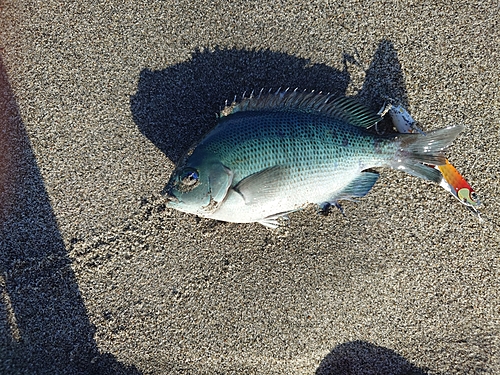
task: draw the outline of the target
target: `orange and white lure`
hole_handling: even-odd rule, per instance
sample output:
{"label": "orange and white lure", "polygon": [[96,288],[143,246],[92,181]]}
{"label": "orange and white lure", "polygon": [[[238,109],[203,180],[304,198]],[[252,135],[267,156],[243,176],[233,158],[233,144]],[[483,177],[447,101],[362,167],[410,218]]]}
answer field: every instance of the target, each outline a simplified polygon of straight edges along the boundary
{"label": "orange and white lure", "polygon": [[[431,166],[441,172],[442,178],[439,184],[442,187],[479,216],[478,206],[480,205],[480,201],[475,191],[465,179],[447,159],[445,165]],[[412,118],[406,109],[399,105],[387,104],[381,109],[379,113],[382,117],[388,113],[392,121],[398,132],[403,133],[413,133],[418,132],[424,135],[424,132],[417,126],[417,122]]]}

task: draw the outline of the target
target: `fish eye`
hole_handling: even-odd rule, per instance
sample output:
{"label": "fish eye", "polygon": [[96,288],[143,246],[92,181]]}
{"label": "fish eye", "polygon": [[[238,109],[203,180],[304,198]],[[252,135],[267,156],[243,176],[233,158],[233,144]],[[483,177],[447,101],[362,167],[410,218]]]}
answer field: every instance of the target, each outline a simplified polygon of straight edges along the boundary
{"label": "fish eye", "polygon": [[187,186],[191,186],[197,183],[199,179],[199,176],[198,171],[192,168],[185,168],[182,172],[179,177],[179,180],[183,185]]}
{"label": "fish eye", "polygon": [[476,193],[475,192],[471,192],[471,193],[470,195],[472,200],[475,201],[479,198],[478,197]]}

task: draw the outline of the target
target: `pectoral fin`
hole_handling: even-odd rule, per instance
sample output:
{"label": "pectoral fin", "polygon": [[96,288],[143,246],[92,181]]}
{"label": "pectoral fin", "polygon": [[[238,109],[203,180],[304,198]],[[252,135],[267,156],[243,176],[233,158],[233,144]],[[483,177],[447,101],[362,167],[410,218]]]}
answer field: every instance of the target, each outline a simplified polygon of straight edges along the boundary
{"label": "pectoral fin", "polygon": [[279,195],[282,188],[283,181],[285,177],[286,167],[278,165],[276,166],[270,167],[255,173],[241,180],[233,189],[241,195],[247,205],[257,204],[269,200],[278,195]]}

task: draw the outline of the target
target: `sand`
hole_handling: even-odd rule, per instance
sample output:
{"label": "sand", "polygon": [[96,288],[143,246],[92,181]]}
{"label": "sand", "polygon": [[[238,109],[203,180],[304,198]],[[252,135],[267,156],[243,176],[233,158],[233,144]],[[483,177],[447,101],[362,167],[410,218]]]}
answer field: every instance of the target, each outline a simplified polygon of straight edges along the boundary
{"label": "sand", "polygon": [[[75,3],[5,1],[0,6],[0,374],[491,374],[500,373],[500,239],[499,170],[500,166],[499,31],[499,1],[433,3],[429,2],[309,1],[267,2],[119,1]],[[377,186],[358,203],[345,202],[345,216],[336,210],[323,217],[312,207],[294,214],[277,231],[255,224],[220,223],[167,209],[160,194],[179,156],[216,123],[216,115],[225,101],[252,89],[290,87],[355,96],[376,111],[388,96],[404,104],[425,131],[460,123],[467,126],[449,151],[449,158],[477,191],[483,203],[483,223],[441,188],[398,172],[383,169]]]}

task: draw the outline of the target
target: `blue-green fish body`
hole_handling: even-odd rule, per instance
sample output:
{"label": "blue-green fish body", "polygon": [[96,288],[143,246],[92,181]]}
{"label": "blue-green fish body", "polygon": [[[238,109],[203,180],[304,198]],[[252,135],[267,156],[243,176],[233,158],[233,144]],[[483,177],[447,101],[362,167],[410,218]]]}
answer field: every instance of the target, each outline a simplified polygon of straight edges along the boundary
{"label": "blue-green fish body", "polygon": [[378,178],[378,173],[366,169],[377,167],[389,167],[403,170],[416,176],[435,181],[440,177],[438,172],[422,163],[440,165],[446,163],[442,152],[456,137],[462,127],[455,127],[432,132],[427,136],[412,134],[381,136],[366,129],[382,119],[348,97],[333,99],[329,96],[320,94],[291,92],[281,92],[245,99],[224,110],[218,124],[201,142],[175,171],[167,187],[171,207],[203,217],[232,222],[258,222],[275,228],[277,218],[311,203],[322,205],[337,204],[338,200],[364,196],[372,187]]}

